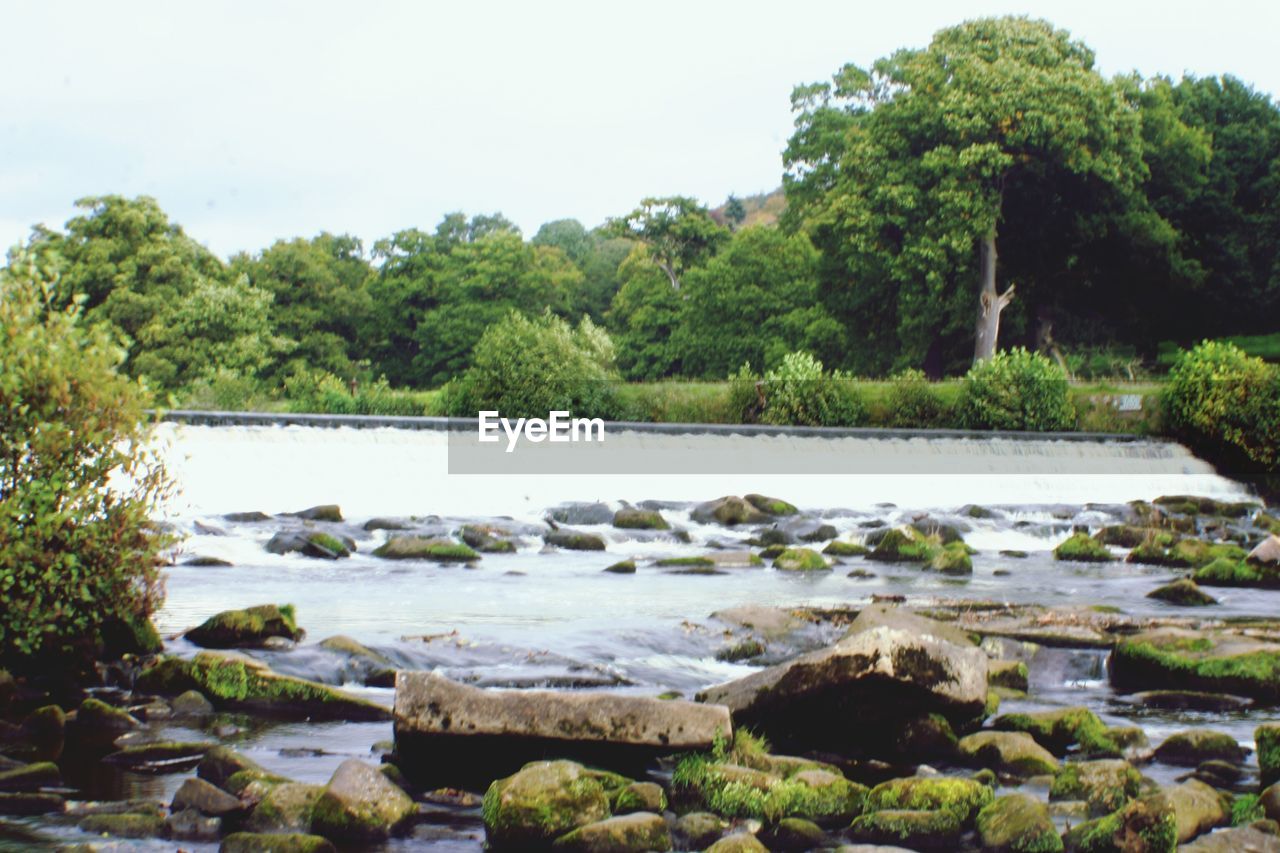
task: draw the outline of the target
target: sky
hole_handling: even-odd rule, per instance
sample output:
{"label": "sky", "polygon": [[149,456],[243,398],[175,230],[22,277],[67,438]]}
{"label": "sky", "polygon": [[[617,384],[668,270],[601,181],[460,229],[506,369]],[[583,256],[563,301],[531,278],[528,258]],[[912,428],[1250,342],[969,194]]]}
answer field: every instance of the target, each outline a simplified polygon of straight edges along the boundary
{"label": "sky", "polygon": [[190,235],[223,257],[323,231],[355,234],[368,243],[408,227],[432,229],[447,212],[503,213],[531,236],[544,221],[574,217],[590,227],[633,209],[643,196],[689,194],[713,206],[728,197],[773,189],[781,183],[781,152],[792,129],[789,98],[793,85],[825,79],[846,62],[864,65],[902,46],[925,46],[934,31],[969,18],[1020,13],[1050,20],[1094,48],[1102,73],[1233,75],[1269,94],[1280,92],[1280,4],[1245,0],[1138,2],[982,2],[926,0],[893,3],[720,0],[633,3],[488,0],[482,3],[225,0],[218,2],[78,2],[3,0],[5,44],[0,54],[0,249],[24,240],[35,223],[61,228],[80,197],[105,194],[151,195]]}

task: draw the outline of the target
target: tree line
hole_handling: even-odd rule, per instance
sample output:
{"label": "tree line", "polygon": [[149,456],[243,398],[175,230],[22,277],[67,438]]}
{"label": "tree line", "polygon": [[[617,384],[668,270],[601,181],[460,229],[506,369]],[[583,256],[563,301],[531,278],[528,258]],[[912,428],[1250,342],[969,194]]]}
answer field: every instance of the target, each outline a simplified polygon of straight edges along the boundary
{"label": "tree line", "polygon": [[634,381],[677,377],[722,379],[742,369],[773,370],[790,352],[805,351],[829,367],[872,377],[921,368],[930,376],[955,375],[1001,348],[1024,345],[1067,363],[1076,352],[1104,349],[1152,360],[1161,342],[1273,331],[1280,302],[1280,111],[1272,98],[1231,77],[1102,77],[1087,46],[1042,20],[999,18],[968,22],[939,32],[927,47],[898,50],[865,68],[846,65],[828,82],[798,86],[792,99],[796,127],[783,155],[785,207],[775,225],[744,225],[751,214],[736,197],[714,211],[687,197],[653,198],[591,230],[571,218],[544,224],[529,240],[502,215],[448,214],[432,231],[409,228],[367,246],[353,236],[324,233],[221,260],[184,232],[151,198],[94,197],[60,230],[39,227],[9,258],[37,266],[53,286],[51,306],[79,305],[87,321],[108,328],[127,350],[126,371],[178,396],[216,389],[286,394],[318,380],[432,389],[462,375],[484,331],[511,312],[590,320],[609,334],[621,375]]}

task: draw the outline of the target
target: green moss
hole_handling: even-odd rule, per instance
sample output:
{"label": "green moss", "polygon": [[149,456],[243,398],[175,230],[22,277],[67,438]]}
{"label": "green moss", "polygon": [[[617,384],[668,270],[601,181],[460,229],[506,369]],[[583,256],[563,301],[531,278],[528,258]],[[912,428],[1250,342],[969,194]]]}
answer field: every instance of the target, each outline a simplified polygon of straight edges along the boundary
{"label": "green moss", "polygon": [[1262,786],[1267,787],[1280,781],[1280,723],[1269,723],[1259,726],[1255,731],[1255,739]]}
{"label": "green moss", "polygon": [[867,796],[866,809],[875,811],[884,810],[934,810],[943,809],[955,812],[966,824],[974,814],[993,800],[994,796],[992,789],[977,781],[963,778],[938,776],[901,778],[882,783],[873,788]]}
{"label": "green moss", "polygon": [[870,552],[866,547],[858,543],[846,542],[837,540],[833,540],[825,546],[822,553],[830,556],[839,557],[849,557],[864,556]]}
{"label": "green moss", "polygon": [[773,564],[774,568],[783,571],[791,571],[804,572],[829,570],[830,566],[822,555],[811,549],[805,548],[788,548],[778,555]]}
{"label": "green moss", "polygon": [[1082,562],[1109,562],[1117,559],[1107,547],[1085,533],[1076,533],[1056,547],[1053,552],[1056,560]]}
{"label": "green moss", "polygon": [[1106,725],[1094,712],[1081,707],[1055,711],[1004,715],[993,722],[994,727],[1001,730],[1026,732],[1045,748],[1058,755],[1063,755],[1073,746],[1077,746],[1082,754],[1096,757],[1121,755],[1122,751],[1109,735]]}

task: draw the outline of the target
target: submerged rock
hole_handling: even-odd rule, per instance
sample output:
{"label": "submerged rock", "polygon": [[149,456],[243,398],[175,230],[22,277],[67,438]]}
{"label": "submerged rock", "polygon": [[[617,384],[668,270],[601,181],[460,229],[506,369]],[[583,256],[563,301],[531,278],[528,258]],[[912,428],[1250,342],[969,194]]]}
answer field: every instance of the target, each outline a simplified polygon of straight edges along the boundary
{"label": "submerged rock", "polygon": [[721,706],[608,693],[523,690],[486,690],[459,684],[433,672],[401,672],[397,678],[395,704],[396,763],[415,781],[463,786],[509,773],[529,761],[546,757],[569,757],[604,766],[635,768],[658,756],[682,751],[710,749],[716,740],[731,735],[730,711]]}
{"label": "submerged rock", "polygon": [[517,849],[545,847],[564,834],[610,817],[608,797],[602,784],[579,764],[563,760],[530,763],[511,776],[493,782],[485,794],[482,811],[488,843],[496,848]]}
{"label": "submerged rock", "polygon": [[295,612],[292,605],[277,606],[268,604],[237,610],[224,611],[213,616],[200,625],[186,632],[186,639],[201,647],[219,649],[260,646],[268,639],[278,637],[294,642],[300,640],[305,632],[297,627]]}

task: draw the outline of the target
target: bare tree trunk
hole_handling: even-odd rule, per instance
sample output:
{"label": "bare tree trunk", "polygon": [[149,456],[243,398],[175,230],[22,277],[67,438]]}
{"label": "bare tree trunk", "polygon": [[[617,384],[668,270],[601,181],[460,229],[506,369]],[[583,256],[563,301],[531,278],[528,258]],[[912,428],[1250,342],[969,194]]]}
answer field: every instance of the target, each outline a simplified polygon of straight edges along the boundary
{"label": "bare tree trunk", "polygon": [[996,266],[997,262],[996,233],[994,228],[984,237],[980,245],[981,287],[978,313],[976,326],[974,364],[990,359],[995,354],[998,342],[1000,314],[1014,298],[1014,289],[1012,285],[1002,294],[998,294],[996,288]]}

